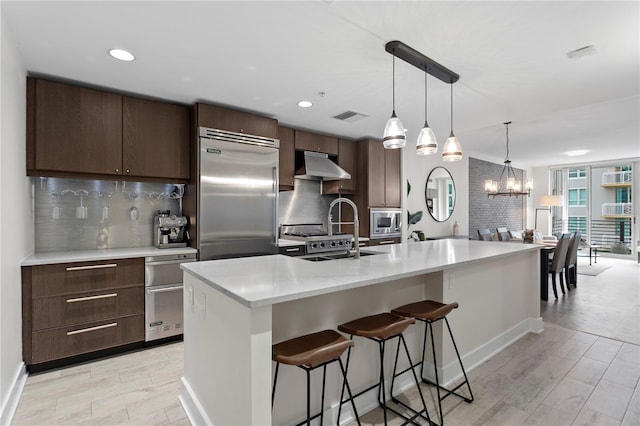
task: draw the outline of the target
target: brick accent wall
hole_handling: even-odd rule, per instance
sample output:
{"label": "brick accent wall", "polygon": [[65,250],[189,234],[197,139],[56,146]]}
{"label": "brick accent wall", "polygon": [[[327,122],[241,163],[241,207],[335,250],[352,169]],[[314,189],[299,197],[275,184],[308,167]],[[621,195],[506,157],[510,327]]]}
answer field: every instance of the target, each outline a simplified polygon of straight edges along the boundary
{"label": "brick accent wall", "polygon": [[[496,227],[506,227],[510,230],[519,230],[524,229],[524,211],[528,197],[510,197],[506,196],[488,197],[484,189],[484,183],[486,179],[498,180],[503,168],[503,164],[497,164],[469,157],[469,234],[472,239],[478,239],[477,230],[481,228],[490,228],[494,233]],[[514,168],[517,176],[522,179],[524,171]]]}

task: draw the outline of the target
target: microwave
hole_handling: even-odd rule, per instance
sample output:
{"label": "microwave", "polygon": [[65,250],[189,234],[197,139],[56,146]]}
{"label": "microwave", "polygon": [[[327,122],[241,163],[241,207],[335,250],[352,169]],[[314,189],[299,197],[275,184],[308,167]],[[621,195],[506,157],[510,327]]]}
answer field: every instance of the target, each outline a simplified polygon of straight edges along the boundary
{"label": "microwave", "polygon": [[401,237],[401,209],[379,208],[370,208],[370,238],[372,239],[394,237]]}

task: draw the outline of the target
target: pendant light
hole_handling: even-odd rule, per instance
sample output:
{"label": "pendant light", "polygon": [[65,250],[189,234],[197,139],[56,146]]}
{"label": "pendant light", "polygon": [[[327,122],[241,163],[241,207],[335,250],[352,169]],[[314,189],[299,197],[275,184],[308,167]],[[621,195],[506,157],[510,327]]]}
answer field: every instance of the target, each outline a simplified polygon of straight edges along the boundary
{"label": "pendant light", "polygon": [[392,104],[393,108],[391,117],[386,124],[383,135],[383,145],[385,149],[396,149],[403,148],[406,143],[405,129],[395,112],[395,55],[393,55],[393,72],[392,83],[393,91]]}
{"label": "pendant light", "polygon": [[462,156],[462,151],[460,143],[453,131],[453,82],[451,82],[451,132],[449,137],[446,141],[444,145],[442,156],[444,161],[448,162],[461,160]]}
{"label": "pendant light", "polygon": [[433,131],[429,126],[427,122],[427,71],[425,68],[425,122],[423,127],[419,133],[416,145],[416,151],[418,155],[428,155],[435,154],[438,148],[438,144],[435,135]]}

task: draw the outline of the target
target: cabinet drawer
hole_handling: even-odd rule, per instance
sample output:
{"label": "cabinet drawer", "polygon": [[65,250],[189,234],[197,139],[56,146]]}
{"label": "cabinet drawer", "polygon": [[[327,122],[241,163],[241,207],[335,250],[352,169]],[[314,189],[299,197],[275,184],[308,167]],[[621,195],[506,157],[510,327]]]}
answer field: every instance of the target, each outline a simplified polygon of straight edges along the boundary
{"label": "cabinet drawer", "polygon": [[86,292],[133,285],[144,286],[144,258],[135,258],[133,259],[117,259],[105,261],[99,261],[43,265],[31,267],[32,291],[32,297],[35,298]]}
{"label": "cabinet drawer", "polygon": [[369,246],[382,245],[393,244],[397,244],[401,242],[401,237],[396,237],[398,238],[392,238],[374,239],[370,239],[369,244]]}
{"label": "cabinet drawer", "polygon": [[279,253],[284,255],[291,256],[301,256],[305,255],[306,251],[306,246],[304,245],[294,245],[292,246],[283,246],[279,247]]}
{"label": "cabinet drawer", "polygon": [[34,332],[32,336],[32,363],[35,364],[71,356],[131,343],[139,342],[144,340],[144,314],[135,316],[125,317],[104,321]]}
{"label": "cabinet drawer", "polygon": [[104,291],[33,299],[33,330],[38,330],[104,320],[112,318],[140,314],[144,314],[144,288],[140,286],[121,288]]}

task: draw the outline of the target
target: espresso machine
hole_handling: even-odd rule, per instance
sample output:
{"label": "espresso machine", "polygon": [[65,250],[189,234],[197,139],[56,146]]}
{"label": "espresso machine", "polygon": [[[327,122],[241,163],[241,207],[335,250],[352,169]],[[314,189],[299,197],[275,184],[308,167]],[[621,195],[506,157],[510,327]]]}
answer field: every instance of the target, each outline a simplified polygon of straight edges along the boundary
{"label": "espresso machine", "polygon": [[170,215],[170,210],[158,210],[156,215],[154,217],[154,224],[155,248],[167,248],[184,247],[187,245],[188,235],[188,231],[186,231],[187,223],[187,218],[183,216]]}

